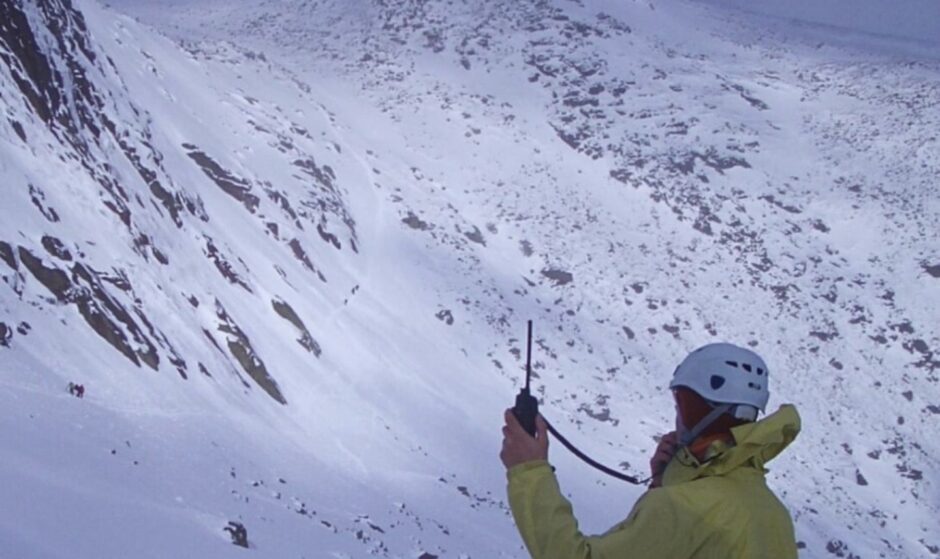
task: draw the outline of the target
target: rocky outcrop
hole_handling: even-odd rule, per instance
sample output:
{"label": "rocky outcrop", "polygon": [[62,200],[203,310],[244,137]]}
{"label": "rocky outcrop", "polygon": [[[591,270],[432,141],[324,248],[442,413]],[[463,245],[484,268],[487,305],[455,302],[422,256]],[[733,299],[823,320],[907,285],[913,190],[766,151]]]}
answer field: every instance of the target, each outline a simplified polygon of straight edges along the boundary
{"label": "rocky outcrop", "polygon": [[76,262],[65,270],[38,257],[24,247],[18,247],[18,257],[28,272],[53,295],[58,303],[74,305],[89,327],[116,350],[137,366],[144,364],[157,371],[160,359],[157,349],[128,311],[108,290],[103,284],[99,274],[82,263]]}
{"label": "rocky outcrop", "polygon": [[322,352],[321,347],[309,332],[305,324],[290,305],[282,300],[274,299],[271,304],[277,314],[292,324],[297,329],[300,336],[297,341],[304,349],[318,357]]}
{"label": "rocky outcrop", "polygon": [[228,195],[240,203],[251,213],[255,213],[259,204],[259,198],[250,192],[253,190],[249,181],[236,175],[222,167],[217,161],[192,144],[185,143],[181,146],[186,150],[188,156],[196,163],[209,179]]}
{"label": "rocky outcrop", "polygon": [[253,347],[248,337],[228,313],[220,302],[216,299],[216,315],[218,319],[218,331],[227,334],[226,342],[230,353],[242,368],[271,398],[282,404],[288,404],[276,382],[269,373],[264,363]]}

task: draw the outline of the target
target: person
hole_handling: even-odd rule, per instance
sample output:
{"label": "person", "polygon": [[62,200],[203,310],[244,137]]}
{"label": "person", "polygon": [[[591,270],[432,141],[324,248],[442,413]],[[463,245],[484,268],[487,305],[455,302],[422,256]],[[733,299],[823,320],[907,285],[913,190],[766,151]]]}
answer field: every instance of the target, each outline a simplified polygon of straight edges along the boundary
{"label": "person", "polygon": [[755,352],[728,343],[709,344],[690,353],[675,370],[670,386],[676,403],[676,430],[661,437],[650,463],[652,483],[624,520],[599,537],[581,534],[570,503],[563,497],[548,458],[547,424],[537,415],[535,437],[524,430],[510,409],[506,412],[501,460],[507,469],[509,504],[517,527],[532,559],[621,559],[634,558],[681,559],[796,559],[797,549],[792,519],[786,508],[766,485],[764,465],[783,451],[799,434],[801,420],[794,406],[785,404],[776,412],[757,421],[758,410],[763,411],[769,399],[767,366]]}
{"label": "person", "polygon": [[77,384],[73,382],[68,382],[68,390],[70,394],[79,398],[83,398],[85,390],[84,386],[81,384]]}

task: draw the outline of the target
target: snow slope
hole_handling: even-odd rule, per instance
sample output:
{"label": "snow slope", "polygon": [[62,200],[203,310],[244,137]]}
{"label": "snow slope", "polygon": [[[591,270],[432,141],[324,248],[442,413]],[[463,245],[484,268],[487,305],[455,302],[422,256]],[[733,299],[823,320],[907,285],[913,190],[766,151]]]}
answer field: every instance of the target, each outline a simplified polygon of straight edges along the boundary
{"label": "snow slope", "polygon": [[[829,36],[847,34],[852,32],[868,34],[869,45],[874,36],[890,37],[900,42],[920,42],[937,44],[940,40],[940,4],[932,0],[910,0],[903,2],[894,2],[887,0],[825,0],[821,1],[795,0],[784,3],[761,0],[754,1],[730,0],[703,0],[720,6],[736,8],[751,13],[786,19],[792,24],[797,22],[825,29]],[[833,33],[834,28],[839,31]]]}
{"label": "snow slope", "polygon": [[[805,420],[799,443],[775,462],[768,478],[793,512],[804,556],[927,557],[938,554],[938,405],[937,269],[939,50],[920,45],[916,56],[861,40],[820,45],[804,32],[732,12],[687,3],[561,2],[139,2],[123,0],[114,6],[139,16],[154,28],[90,1],[5,2],[0,25],[0,170],[3,219],[0,228],[0,393],[5,411],[1,499],[15,505],[0,516],[0,537],[16,557],[234,556],[243,552],[223,530],[232,520],[245,525],[253,553],[273,557],[520,557],[525,555],[506,509],[498,427],[519,383],[525,319],[536,319],[538,388],[546,415],[594,456],[640,474],[657,435],[670,427],[672,407],[665,384],[677,360],[697,345],[719,339],[755,346],[774,370],[772,406],[795,401]],[[601,532],[624,516],[641,490],[602,480],[555,448],[551,458],[587,532]],[[68,381],[84,382],[88,395],[79,401],[64,390]]]}

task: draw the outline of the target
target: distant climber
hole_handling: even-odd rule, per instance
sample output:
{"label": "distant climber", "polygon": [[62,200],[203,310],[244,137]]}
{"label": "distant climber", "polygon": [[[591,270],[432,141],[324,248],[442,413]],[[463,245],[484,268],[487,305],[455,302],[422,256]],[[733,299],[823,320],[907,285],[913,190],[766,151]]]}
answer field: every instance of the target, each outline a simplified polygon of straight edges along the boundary
{"label": "distant climber", "polygon": [[84,398],[85,389],[84,385],[71,382],[68,383],[68,389],[70,394],[79,398]]}
{"label": "distant climber", "polygon": [[533,559],[583,559],[645,557],[683,559],[741,558],[797,559],[797,548],[792,519],[786,508],[766,485],[763,465],[781,453],[796,437],[800,429],[800,418],[793,405],[784,405],[776,412],[757,422],[758,410],[764,410],[769,398],[767,365],[756,353],[731,344],[709,344],[689,354],[676,370],[670,385],[676,404],[676,431],[663,435],[650,462],[652,478],[650,488],[636,503],[627,518],[602,535],[589,537],[580,532],[570,504],[563,496],[548,459],[547,423],[538,415],[535,438],[525,431],[510,409],[506,411],[501,458],[507,469],[509,502],[516,525]]}

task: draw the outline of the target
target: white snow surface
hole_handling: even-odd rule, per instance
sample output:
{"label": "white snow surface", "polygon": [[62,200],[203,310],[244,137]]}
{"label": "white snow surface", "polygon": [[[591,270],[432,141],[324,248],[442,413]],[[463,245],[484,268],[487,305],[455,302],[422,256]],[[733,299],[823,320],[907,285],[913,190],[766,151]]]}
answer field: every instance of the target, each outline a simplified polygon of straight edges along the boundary
{"label": "white snow surface", "polygon": [[[506,504],[504,470],[498,458],[502,417],[523,380],[525,320],[535,320],[534,381],[546,417],[599,461],[642,475],[657,436],[671,428],[673,407],[666,385],[678,360],[700,344],[724,340],[754,347],[771,366],[771,407],[795,402],[803,418],[803,433],[770,467],[768,482],[792,512],[803,557],[934,557],[940,555],[939,331],[940,46],[921,36],[869,36],[689,2],[369,0],[183,1],[10,0],[3,9],[24,13],[36,46],[0,41],[0,469],[0,558],[277,557],[526,557]],[[600,533],[621,520],[644,490],[601,477],[553,444],[550,457],[585,533]],[[37,82],[42,60],[24,64],[16,49],[43,53],[62,83],[45,91]],[[250,549],[236,547],[224,529],[232,520],[246,526]],[[87,387],[83,400],[68,394],[68,381]]]}
{"label": "white snow surface", "polygon": [[700,0],[705,2],[787,20],[791,23],[804,24],[825,28],[828,35],[834,35],[833,28],[839,31],[836,35],[854,32],[873,36],[884,36],[908,42],[920,42],[935,43],[940,42],[940,3],[935,0],[907,0],[900,2],[889,0],[791,0],[784,2],[769,0]]}

